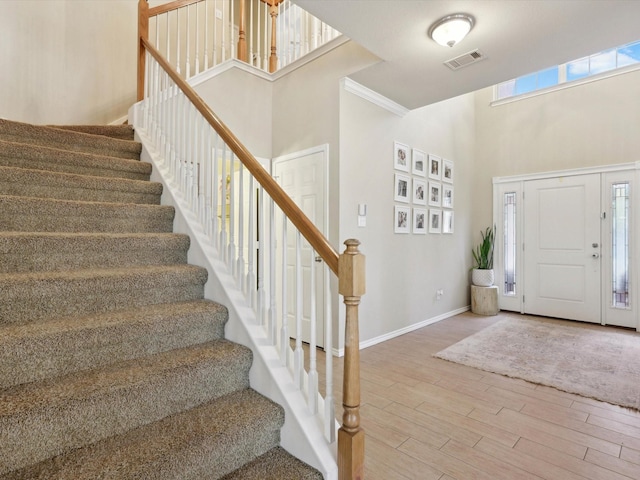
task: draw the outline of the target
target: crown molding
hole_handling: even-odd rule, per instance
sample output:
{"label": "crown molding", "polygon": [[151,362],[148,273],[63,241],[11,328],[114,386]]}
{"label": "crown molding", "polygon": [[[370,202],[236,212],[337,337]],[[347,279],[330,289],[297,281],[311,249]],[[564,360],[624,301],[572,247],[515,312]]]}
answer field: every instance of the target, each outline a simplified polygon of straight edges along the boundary
{"label": "crown molding", "polygon": [[360,97],[400,117],[404,117],[410,110],[403,106],[376,92],[358,83],[347,77],[345,77],[340,81],[344,90]]}

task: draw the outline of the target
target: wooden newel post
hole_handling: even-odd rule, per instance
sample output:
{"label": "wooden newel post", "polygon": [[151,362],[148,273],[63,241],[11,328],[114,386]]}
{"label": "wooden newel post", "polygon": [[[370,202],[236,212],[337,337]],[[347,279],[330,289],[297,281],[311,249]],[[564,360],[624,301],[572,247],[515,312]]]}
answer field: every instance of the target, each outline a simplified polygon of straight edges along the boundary
{"label": "wooden newel post", "polygon": [[245,0],[240,0],[239,17],[239,37],[237,47],[237,54],[238,60],[246,62],[248,61],[248,56],[246,40],[246,21],[245,4]]}
{"label": "wooden newel post", "polygon": [[269,72],[272,73],[277,69],[277,42],[276,37],[277,27],[278,7],[279,1],[275,0],[270,5],[271,27],[271,41],[269,63]]}
{"label": "wooden newel post", "polygon": [[338,432],[338,468],[339,480],[364,480],[364,441],[365,435],[360,426],[360,373],[359,350],[359,329],[358,308],[361,296],[365,293],[365,256],[360,253],[358,249],[360,242],[354,239],[350,239],[344,242],[347,247],[344,253],[340,256],[338,268],[339,276],[339,293],[343,296],[346,307],[344,371],[343,386],[343,423]]}
{"label": "wooden newel post", "polygon": [[145,57],[146,53],[140,40],[142,38],[148,41],[149,21],[149,8],[147,0],[139,0],[138,7],[138,51],[137,74],[137,101],[143,100],[144,96],[145,66]]}

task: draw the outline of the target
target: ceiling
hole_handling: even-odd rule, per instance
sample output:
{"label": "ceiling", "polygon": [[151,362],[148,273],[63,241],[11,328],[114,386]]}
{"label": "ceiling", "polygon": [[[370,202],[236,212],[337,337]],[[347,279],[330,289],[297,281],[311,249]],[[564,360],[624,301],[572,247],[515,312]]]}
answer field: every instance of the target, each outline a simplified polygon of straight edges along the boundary
{"label": "ceiling", "polygon": [[[529,73],[640,39],[640,0],[293,0],[297,4],[379,57],[383,61],[349,76],[355,81],[383,95],[408,109],[413,109],[476,90]],[[475,17],[475,26],[466,38],[452,48],[439,46],[427,36],[428,27],[440,18],[454,13],[468,13]],[[486,59],[453,71],[442,63],[478,48]]]}

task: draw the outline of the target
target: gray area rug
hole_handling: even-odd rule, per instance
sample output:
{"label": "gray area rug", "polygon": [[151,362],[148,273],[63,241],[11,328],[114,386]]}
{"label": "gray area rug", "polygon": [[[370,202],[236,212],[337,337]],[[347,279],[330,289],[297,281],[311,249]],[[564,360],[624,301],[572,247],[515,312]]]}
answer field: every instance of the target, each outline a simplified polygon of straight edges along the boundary
{"label": "gray area rug", "polygon": [[433,355],[436,357],[487,371],[525,380],[614,404],[640,410],[640,334],[629,331],[619,331],[604,327],[579,327],[567,326],[546,320],[509,318],[499,322]]}

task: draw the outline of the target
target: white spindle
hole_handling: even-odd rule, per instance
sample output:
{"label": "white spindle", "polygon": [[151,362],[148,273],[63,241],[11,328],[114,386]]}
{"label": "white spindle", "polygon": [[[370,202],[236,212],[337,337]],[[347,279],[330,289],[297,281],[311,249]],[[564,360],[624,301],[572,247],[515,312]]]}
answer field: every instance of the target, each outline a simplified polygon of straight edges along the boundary
{"label": "white spindle", "polygon": [[229,34],[230,57],[228,58],[235,59],[236,57],[236,52],[237,40],[234,35],[235,33],[235,10],[234,6],[232,2],[230,2],[229,7],[230,11]]}
{"label": "white spindle", "polygon": [[219,171],[220,167],[219,162],[219,143],[221,139],[217,133],[216,133],[212,146],[213,163],[211,175],[212,175],[211,182],[212,182],[211,189],[211,194],[213,199],[212,210],[212,238],[215,246],[220,252],[219,239],[220,221],[218,215],[220,208],[219,194],[218,185],[220,185],[220,178]]}
{"label": "white spindle", "polygon": [[220,186],[221,194],[221,218],[220,241],[220,248],[221,256],[224,261],[227,261],[227,255],[228,251],[227,246],[227,208],[228,204],[227,193],[227,145],[223,141],[222,146],[222,156],[221,160],[222,170]]}
{"label": "white spindle", "polygon": [[312,414],[316,414],[318,410],[317,398],[318,394],[318,375],[316,361],[316,348],[317,344],[316,333],[316,317],[317,313],[315,281],[315,252],[310,248],[310,292],[310,339],[309,343],[310,359],[308,377],[308,404]]}
{"label": "white spindle", "polygon": [[246,288],[248,300],[251,307],[256,311],[256,289],[255,266],[255,253],[256,241],[254,224],[255,226],[255,212],[256,208],[255,203],[255,188],[254,177],[250,175],[249,182],[249,208],[248,231],[248,244],[249,248],[248,253],[248,261],[247,284]]}
{"label": "white spindle", "polygon": [[324,326],[325,330],[325,393],[324,403],[325,409],[324,413],[325,433],[326,440],[332,444],[335,440],[335,417],[336,419],[333,391],[333,354],[332,350],[333,336],[332,329],[333,323],[331,311],[330,276],[330,272],[329,267],[325,264],[324,268],[325,314]]}
{"label": "white spindle", "polygon": [[200,53],[199,48],[200,44],[199,27],[200,29],[199,22],[199,9],[200,5],[199,3],[195,5],[195,65],[195,74],[200,73]]}
{"label": "white spindle", "polygon": [[230,170],[229,174],[230,180],[230,200],[229,198],[230,208],[229,242],[228,249],[228,266],[233,277],[235,274],[236,260],[235,255],[236,257],[235,233],[236,227],[235,212],[236,206],[235,193],[236,189],[235,184],[236,184],[235,173],[235,155],[230,151]]}
{"label": "white spindle", "polygon": [[203,41],[204,47],[204,60],[203,71],[208,70],[209,66],[209,57],[208,44],[209,22],[209,17],[208,10],[209,0],[204,0],[204,37]]}
{"label": "white spindle", "polygon": [[245,280],[245,272],[244,249],[245,248],[244,233],[245,228],[244,221],[245,198],[244,197],[244,166],[241,162],[239,165],[239,184],[238,207],[239,214],[238,225],[238,257],[236,266],[237,276],[237,284],[239,289],[244,292]]}
{"label": "white spindle", "polygon": [[295,291],[295,319],[296,323],[295,330],[294,370],[294,381],[299,389],[302,390],[304,383],[304,355],[302,345],[302,327],[303,305],[303,285],[302,252],[302,239],[300,231],[296,229],[296,271],[295,280],[296,284]]}
{"label": "white spindle", "polygon": [[226,54],[226,32],[225,13],[225,9],[224,0],[223,1],[223,7],[221,10],[221,62],[223,62],[227,59]]}
{"label": "white spindle", "polygon": [[186,23],[185,30],[186,30],[185,34],[186,38],[185,63],[185,76],[188,80],[191,76],[190,51],[190,6],[186,6]]}
{"label": "white spindle", "polygon": [[256,66],[254,60],[254,42],[253,19],[253,13],[254,1],[249,1],[249,30],[248,34],[249,50],[249,55],[248,60],[251,65]]}
{"label": "white spindle", "polygon": [[181,9],[177,9],[176,12],[176,69],[177,73],[181,74],[181,67],[180,62],[181,54],[180,56],[181,42],[181,36],[180,13]]}
{"label": "white spindle", "polygon": [[287,292],[288,288],[287,269],[287,253],[288,247],[287,240],[287,218],[283,213],[282,220],[282,233],[281,242],[282,262],[281,299],[281,328],[280,339],[281,337],[280,354],[281,362],[283,366],[288,366],[289,355],[290,347],[289,343],[290,339],[288,329],[288,299]]}
{"label": "white spindle", "polygon": [[264,204],[264,190],[260,184],[258,187],[258,206],[257,211],[258,229],[257,233],[258,241],[257,270],[257,309],[258,323],[264,325],[265,319],[265,288],[264,283],[265,259],[265,245]]}
{"label": "white spindle", "polygon": [[275,214],[275,202],[270,197],[269,202],[270,207],[269,210],[269,231],[270,239],[269,243],[270,247],[269,262],[269,272],[270,276],[269,281],[269,300],[268,323],[268,336],[270,341],[273,345],[277,345],[277,318],[276,295],[275,287],[276,285],[276,250],[277,246],[276,237]]}
{"label": "white spindle", "polygon": [[264,71],[268,71],[268,59],[270,51],[269,42],[268,37],[269,39],[269,30],[270,20],[269,22],[270,17],[268,7],[266,3],[264,3],[264,39],[262,44],[263,46],[263,58],[262,67]]}

